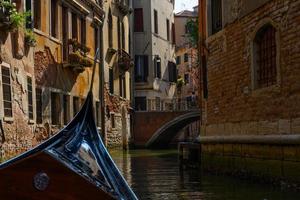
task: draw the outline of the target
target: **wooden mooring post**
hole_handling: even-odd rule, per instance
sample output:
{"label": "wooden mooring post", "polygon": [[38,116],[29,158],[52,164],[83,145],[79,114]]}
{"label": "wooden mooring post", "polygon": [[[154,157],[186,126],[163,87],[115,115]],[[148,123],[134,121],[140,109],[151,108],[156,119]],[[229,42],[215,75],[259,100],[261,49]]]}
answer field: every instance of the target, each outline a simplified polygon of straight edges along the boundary
{"label": "wooden mooring post", "polygon": [[179,165],[180,169],[183,169],[185,167],[189,167],[193,168],[200,167],[201,159],[201,145],[200,143],[190,142],[180,142],[178,145],[178,157]]}

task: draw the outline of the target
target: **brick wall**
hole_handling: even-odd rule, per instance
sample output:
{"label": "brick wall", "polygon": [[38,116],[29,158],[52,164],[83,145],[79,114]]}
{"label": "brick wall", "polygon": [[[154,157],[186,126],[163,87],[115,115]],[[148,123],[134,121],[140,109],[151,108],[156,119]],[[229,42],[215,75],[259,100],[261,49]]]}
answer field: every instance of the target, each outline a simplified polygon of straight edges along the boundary
{"label": "brick wall", "polygon": [[[260,134],[300,133],[300,69],[299,65],[300,61],[300,1],[294,0],[285,1],[279,0],[273,0],[265,4],[244,17],[236,20],[232,23],[227,25],[223,30],[212,36],[208,37],[207,42],[208,52],[208,99],[203,102],[202,106],[204,110],[203,121],[205,125],[202,135],[219,135]],[[264,21],[272,21],[275,25],[279,33],[279,50],[280,82],[277,86],[256,90],[252,89],[251,72],[251,42],[256,29]]]}

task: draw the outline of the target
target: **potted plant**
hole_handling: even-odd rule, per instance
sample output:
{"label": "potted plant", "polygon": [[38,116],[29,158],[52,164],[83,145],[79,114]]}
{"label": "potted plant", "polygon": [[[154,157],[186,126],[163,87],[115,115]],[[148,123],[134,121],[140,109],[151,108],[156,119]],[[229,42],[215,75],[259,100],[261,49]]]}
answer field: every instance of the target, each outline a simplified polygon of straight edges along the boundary
{"label": "potted plant", "polygon": [[28,12],[21,13],[17,12],[16,6],[15,3],[11,3],[10,1],[6,0],[0,0],[0,28],[3,30],[12,32],[17,30],[18,28],[23,26],[25,22],[27,17],[30,16],[30,13]]}
{"label": "potted plant", "polygon": [[36,39],[34,34],[32,30],[28,29],[26,29],[25,32],[25,44],[31,47],[35,47],[36,45]]}
{"label": "potted plant", "polygon": [[185,83],[184,84],[184,80],[180,75],[177,80],[177,81],[176,85],[178,89],[181,89],[182,87]]}

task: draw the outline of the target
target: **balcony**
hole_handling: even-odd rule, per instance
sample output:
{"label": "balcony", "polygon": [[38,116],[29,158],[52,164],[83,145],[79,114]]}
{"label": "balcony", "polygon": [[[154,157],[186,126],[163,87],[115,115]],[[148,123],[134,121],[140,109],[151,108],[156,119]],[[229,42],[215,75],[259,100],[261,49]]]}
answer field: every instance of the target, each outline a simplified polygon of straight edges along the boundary
{"label": "balcony", "polygon": [[121,70],[124,71],[124,72],[129,70],[132,65],[133,67],[133,63],[130,56],[125,50],[121,49],[119,50],[118,51],[118,65]]}
{"label": "balcony", "polygon": [[122,14],[123,13],[125,15],[129,14],[131,11],[131,9],[129,7],[129,1],[127,0],[115,0],[115,3],[118,8]]}
{"label": "balcony", "polygon": [[69,52],[68,57],[68,63],[64,64],[64,67],[68,67],[72,69],[76,72],[82,72],[87,68],[92,66],[93,64],[93,62],[87,56],[90,51],[90,48],[86,47],[87,46],[81,44],[75,39],[70,39],[68,42],[69,47],[68,52]]}

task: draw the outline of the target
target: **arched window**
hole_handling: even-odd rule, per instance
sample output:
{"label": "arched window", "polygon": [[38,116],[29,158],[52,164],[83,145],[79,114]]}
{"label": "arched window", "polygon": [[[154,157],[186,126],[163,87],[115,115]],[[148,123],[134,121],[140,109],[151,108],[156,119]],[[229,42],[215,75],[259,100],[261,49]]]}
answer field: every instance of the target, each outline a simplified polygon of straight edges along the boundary
{"label": "arched window", "polygon": [[113,46],[113,24],[111,11],[109,8],[108,19],[108,31],[109,47],[112,48]]}
{"label": "arched window", "polygon": [[276,61],[277,51],[276,34],[276,30],[271,24],[267,24],[258,30],[255,36],[253,43],[253,50],[254,78],[256,88],[262,88],[270,86],[276,84],[277,80],[277,65]]}

